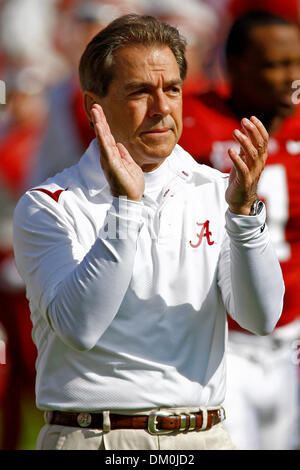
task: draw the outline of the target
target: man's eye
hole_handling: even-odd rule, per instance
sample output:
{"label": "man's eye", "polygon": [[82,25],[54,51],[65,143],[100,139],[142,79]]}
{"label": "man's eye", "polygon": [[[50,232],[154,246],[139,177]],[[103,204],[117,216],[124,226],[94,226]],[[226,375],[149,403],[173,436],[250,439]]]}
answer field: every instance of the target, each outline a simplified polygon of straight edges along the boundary
{"label": "man's eye", "polygon": [[173,87],[170,87],[168,91],[174,94],[179,94],[181,90],[180,87],[175,86],[171,86]]}
{"label": "man's eye", "polygon": [[268,61],[270,62],[266,62],[265,67],[268,69],[275,69],[287,67],[291,64],[290,63],[289,61]]}
{"label": "man's eye", "polygon": [[147,90],[145,89],[138,89],[140,90],[136,90],[130,93],[130,96],[136,96],[141,95],[147,93]]}

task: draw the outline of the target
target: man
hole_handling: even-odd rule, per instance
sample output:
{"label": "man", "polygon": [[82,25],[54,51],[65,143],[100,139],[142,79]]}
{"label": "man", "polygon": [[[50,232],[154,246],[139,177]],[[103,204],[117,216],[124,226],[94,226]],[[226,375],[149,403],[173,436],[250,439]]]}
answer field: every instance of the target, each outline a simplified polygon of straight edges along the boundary
{"label": "man", "polygon": [[33,323],[33,336],[38,347],[37,374],[37,407],[46,411],[47,422],[38,439],[37,449],[233,449],[230,438],[221,425],[224,415],[221,405],[224,398],[226,309],[245,327],[258,334],[266,334],[272,331],[281,313],[284,287],[279,264],[270,243],[263,203],[257,203],[256,186],[266,159],[267,133],[259,119],[242,120],[246,135],[237,129],[233,132],[241,147],[240,154],[230,149],[234,166],[230,178],[209,168],[201,167],[177,144],[182,128],[182,84],[186,74],[185,43],[176,29],[152,17],[129,15],[113,21],[89,43],[81,59],[80,76],[87,115],[95,128],[96,137],[78,164],[30,191],[20,200],[15,213],[15,255],[18,268],[26,283]]}
{"label": "man", "polygon": [[300,127],[299,108],[292,102],[298,92],[293,86],[294,81],[300,77],[300,38],[298,26],[270,13],[254,11],[247,14],[236,20],[229,33],[226,48],[227,66],[231,91],[227,97],[213,92],[195,96],[184,102],[184,128],[181,143],[194,157],[199,162],[206,163],[223,171],[229,171],[232,166],[226,151],[233,145],[232,132],[242,116],[256,115],[263,122],[271,136],[269,140],[267,164],[259,183],[258,194],[266,203],[270,233],[282,267],[286,288],[284,311],[273,334],[269,337],[259,338],[240,329],[236,323],[230,321],[228,368],[227,419],[226,424],[237,447],[244,449],[287,449],[296,448],[299,442],[298,425],[298,365],[295,359],[297,342],[300,336],[298,296],[300,256],[299,246],[300,238],[300,214],[299,195],[300,181],[299,160],[300,148],[299,143]]}

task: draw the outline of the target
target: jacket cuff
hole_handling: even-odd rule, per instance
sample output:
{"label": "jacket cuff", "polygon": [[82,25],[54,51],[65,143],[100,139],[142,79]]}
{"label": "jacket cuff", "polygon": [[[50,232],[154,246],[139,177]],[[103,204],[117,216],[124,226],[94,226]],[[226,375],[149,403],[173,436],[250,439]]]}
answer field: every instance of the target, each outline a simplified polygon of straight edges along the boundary
{"label": "jacket cuff", "polygon": [[225,215],[226,225],[226,229],[230,238],[238,240],[243,240],[252,238],[256,238],[260,236],[266,232],[266,209],[264,204],[261,212],[257,215],[243,215],[232,213],[228,208]]}

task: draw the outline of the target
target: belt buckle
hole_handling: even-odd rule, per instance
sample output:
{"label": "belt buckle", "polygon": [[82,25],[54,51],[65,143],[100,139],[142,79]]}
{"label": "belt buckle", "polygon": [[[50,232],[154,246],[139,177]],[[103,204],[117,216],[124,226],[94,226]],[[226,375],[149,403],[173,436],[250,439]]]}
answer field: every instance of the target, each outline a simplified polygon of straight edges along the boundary
{"label": "belt buckle", "polygon": [[160,417],[171,416],[175,414],[173,412],[163,411],[154,411],[150,413],[148,417],[148,432],[153,435],[162,434],[168,434],[174,432],[174,430],[163,430],[157,429],[157,417]]}
{"label": "belt buckle", "polygon": [[222,407],[220,407],[217,411],[217,417],[216,415],[212,415],[212,426],[221,422],[225,420],[226,418],[225,409]]}

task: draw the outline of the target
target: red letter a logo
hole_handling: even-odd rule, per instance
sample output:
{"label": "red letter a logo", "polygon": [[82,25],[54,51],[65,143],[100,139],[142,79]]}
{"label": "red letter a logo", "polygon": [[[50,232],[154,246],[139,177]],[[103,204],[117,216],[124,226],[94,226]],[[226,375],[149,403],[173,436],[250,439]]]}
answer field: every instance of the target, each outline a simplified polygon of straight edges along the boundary
{"label": "red letter a logo", "polygon": [[194,248],[198,247],[201,243],[204,236],[207,239],[208,245],[212,245],[215,243],[210,238],[212,234],[209,230],[209,221],[207,220],[206,222],[202,223],[197,223],[198,226],[202,226],[201,230],[199,234],[197,233],[198,240],[194,245],[190,240],[190,245]]}

